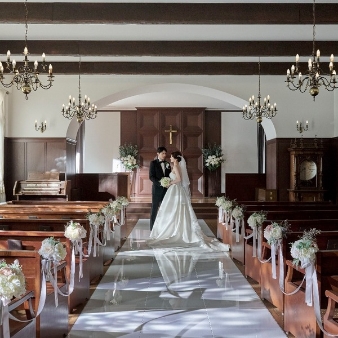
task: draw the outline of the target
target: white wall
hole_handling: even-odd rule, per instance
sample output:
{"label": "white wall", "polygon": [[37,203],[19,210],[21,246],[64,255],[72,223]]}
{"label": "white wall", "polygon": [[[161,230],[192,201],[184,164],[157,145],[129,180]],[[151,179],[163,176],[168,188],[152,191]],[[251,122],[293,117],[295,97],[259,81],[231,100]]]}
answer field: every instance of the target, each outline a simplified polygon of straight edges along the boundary
{"label": "white wall", "polygon": [[[60,76],[56,75],[54,85],[50,90],[39,89],[29,95],[29,100],[25,100],[21,92],[13,89],[8,96],[7,128],[6,137],[65,137],[69,123],[61,114],[62,103],[66,104],[70,94],[78,98],[78,76]],[[272,121],[278,138],[301,137],[295,128],[296,120],[304,121],[309,120],[310,128],[303,137],[332,137],[338,135],[338,124],[333,122],[338,118],[338,93],[330,93],[322,88],[314,103],[309,93],[293,92],[286,88],[284,76],[261,76],[261,93],[263,97],[269,94],[272,102],[276,102],[278,107],[278,114]],[[98,101],[112,94],[121,92],[133,88],[141,88],[147,85],[168,83],[189,84],[218,90],[228,93],[246,101],[252,95],[258,96],[258,76],[105,76],[96,76],[82,75],[81,80],[82,94],[90,96],[92,102]],[[223,166],[223,173],[228,172],[257,172],[256,134],[256,122],[242,120],[241,114],[223,112],[222,117],[222,144],[227,161]],[[111,172],[111,162],[114,157],[118,157],[120,114],[113,112],[99,113],[98,119],[86,122],[85,163],[84,167],[86,172]],[[46,132],[42,134],[34,130],[34,120],[42,121],[47,120],[48,127]],[[135,95],[135,106],[137,107],[137,95]],[[193,101],[190,106],[195,106]],[[149,102],[149,107],[153,104]],[[220,97],[217,102],[221,101]]]}
{"label": "white wall", "polygon": [[99,112],[97,118],[93,120],[86,121],[85,132],[84,161],[84,172],[89,173],[108,173],[112,172],[112,165],[113,159],[119,158],[120,132],[120,112],[114,112],[110,113],[106,112]]}

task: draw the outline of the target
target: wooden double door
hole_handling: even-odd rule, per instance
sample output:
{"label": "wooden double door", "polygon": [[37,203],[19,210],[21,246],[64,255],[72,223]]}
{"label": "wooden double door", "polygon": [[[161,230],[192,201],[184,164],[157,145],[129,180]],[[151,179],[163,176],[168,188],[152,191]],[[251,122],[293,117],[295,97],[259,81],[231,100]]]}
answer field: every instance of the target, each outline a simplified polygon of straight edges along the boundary
{"label": "wooden double door", "polygon": [[181,151],[187,163],[188,174],[190,179],[190,187],[193,198],[204,197],[203,159],[202,150],[204,143],[204,128],[205,110],[202,108],[142,108],[137,110],[137,144],[139,148],[139,154],[141,167],[137,172],[135,186],[135,196],[140,197],[146,197],[151,196],[151,191],[152,183],[149,179],[149,166],[151,161],[156,158],[157,148],[164,145],[168,150],[167,159],[169,162],[171,152],[176,151]]}

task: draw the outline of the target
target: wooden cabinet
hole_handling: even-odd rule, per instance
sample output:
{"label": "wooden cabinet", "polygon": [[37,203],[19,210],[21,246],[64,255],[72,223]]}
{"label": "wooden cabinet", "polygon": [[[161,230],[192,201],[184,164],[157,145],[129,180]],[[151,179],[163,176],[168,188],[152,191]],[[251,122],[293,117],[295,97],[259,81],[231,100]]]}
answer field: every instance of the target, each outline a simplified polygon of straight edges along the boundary
{"label": "wooden cabinet", "polygon": [[322,184],[322,175],[323,177],[322,169],[323,147],[322,142],[317,139],[307,143],[305,143],[302,139],[293,141],[289,149],[288,148],[290,155],[290,178],[289,201],[299,201],[310,202],[323,201],[324,190]]}

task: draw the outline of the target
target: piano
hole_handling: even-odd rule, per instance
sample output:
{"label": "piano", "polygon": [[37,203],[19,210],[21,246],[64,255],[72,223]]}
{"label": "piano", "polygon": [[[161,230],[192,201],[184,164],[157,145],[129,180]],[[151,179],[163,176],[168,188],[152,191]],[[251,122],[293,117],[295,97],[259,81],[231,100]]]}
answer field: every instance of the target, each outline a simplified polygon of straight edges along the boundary
{"label": "piano", "polygon": [[[36,172],[32,172],[28,174],[28,180],[20,180],[15,182],[13,190],[13,194],[17,201],[22,200],[68,200],[68,193],[70,186],[70,182],[64,180],[65,173],[51,172],[38,173]],[[60,180],[60,176],[63,176],[63,180]],[[69,186],[67,187],[67,182]]]}

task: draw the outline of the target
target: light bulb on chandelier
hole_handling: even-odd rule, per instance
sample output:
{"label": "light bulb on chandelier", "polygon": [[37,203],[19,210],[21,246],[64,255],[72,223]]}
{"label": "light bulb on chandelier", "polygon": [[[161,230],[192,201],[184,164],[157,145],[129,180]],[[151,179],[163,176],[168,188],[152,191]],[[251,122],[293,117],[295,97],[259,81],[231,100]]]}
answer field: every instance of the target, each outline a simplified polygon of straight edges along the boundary
{"label": "light bulb on chandelier", "polygon": [[77,123],[81,123],[85,120],[95,119],[97,116],[97,106],[93,104],[90,104],[90,99],[86,94],[83,102],[81,99],[81,80],[80,76],[81,62],[80,58],[79,65],[79,91],[78,104],[75,103],[75,98],[70,95],[68,105],[66,106],[63,104],[61,112],[65,118],[72,119],[76,115]]}
{"label": "light bulb on chandelier", "polygon": [[329,74],[325,74],[320,67],[320,50],[318,49],[315,54],[315,38],[316,34],[315,27],[315,0],[313,2],[313,44],[312,57],[308,61],[308,69],[303,75],[299,69],[299,54],[296,55],[296,66],[294,65],[291,66],[291,70],[287,68],[287,81],[286,79],[287,86],[290,90],[294,91],[298,90],[303,93],[308,89],[310,94],[315,101],[315,97],[319,94],[319,87],[324,86],[325,90],[332,91],[337,88],[338,88],[336,78],[336,72],[334,68],[334,56],[332,53],[330,57],[329,68]]}
{"label": "light bulb on chandelier", "polygon": [[[9,49],[7,52],[7,58],[5,68],[0,61],[0,81],[5,88],[9,88],[15,85],[17,89],[22,91],[25,95],[26,100],[28,99],[28,95],[32,90],[36,91],[40,87],[44,89],[48,89],[51,88],[54,76],[53,75],[53,69],[51,63],[48,67],[47,85],[42,83],[39,78],[39,70],[38,72],[39,65],[37,59],[34,63],[32,68],[29,64],[27,41],[28,24],[27,22],[28,14],[27,3],[26,5],[27,0],[24,1],[25,8],[25,45],[23,54],[24,56],[23,64],[18,65],[14,58],[11,62],[11,53]],[[41,71],[47,72],[47,65],[45,61],[45,52],[42,55]],[[12,81],[5,83],[5,77],[4,72],[7,72],[13,75]]]}

